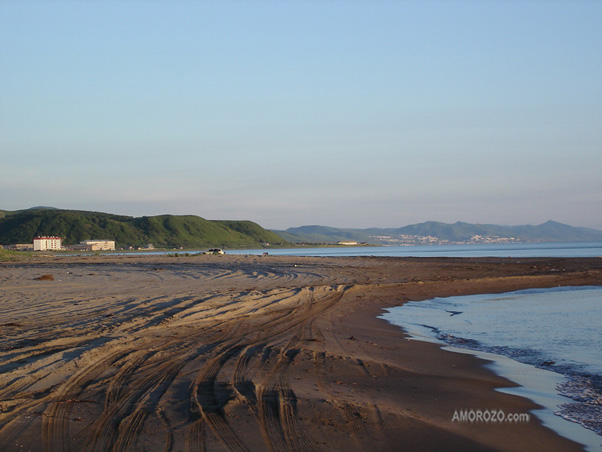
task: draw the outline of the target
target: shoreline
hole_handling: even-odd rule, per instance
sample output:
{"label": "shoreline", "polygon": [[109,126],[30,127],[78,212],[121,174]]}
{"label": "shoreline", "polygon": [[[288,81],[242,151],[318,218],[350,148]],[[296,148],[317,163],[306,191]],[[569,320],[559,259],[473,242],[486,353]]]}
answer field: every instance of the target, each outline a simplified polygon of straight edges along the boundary
{"label": "shoreline", "polygon": [[[476,450],[584,450],[578,444],[559,436],[536,419],[524,424],[474,424],[451,422],[454,410],[464,408],[496,408],[508,413],[526,413],[538,407],[532,401],[495,390],[517,385],[491,371],[481,358],[451,353],[434,344],[412,342],[402,329],[376,317],[386,308],[438,296],[504,292],[526,288],[565,285],[602,285],[602,258],[426,258],[202,256],[175,258],[151,256],[92,256],[0,263],[2,326],[0,344],[0,444],[4,450],[40,450],[82,445],[97,450],[193,450],[201,447],[234,450],[396,450],[401,449]],[[33,280],[45,274],[53,274],[53,281]]]}
{"label": "shoreline", "polygon": [[440,345],[442,349],[451,353],[468,354],[487,361],[486,367],[497,375],[509,380],[519,386],[495,388],[499,391],[525,398],[542,407],[532,412],[544,425],[564,437],[584,445],[587,450],[594,451],[602,446],[602,436],[575,421],[569,420],[555,413],[561,404],[568,403],[574,403],[574,400],[559,393],[555,387],[559,384],[566,381],[569,377],[560,373],[517,361],[507,356],[469,347],[463,348],[448,344],[417,329],[415,330],[407,325],[396,323],[395,319],[387,312],[380,317],[402,329],[414,340]]}

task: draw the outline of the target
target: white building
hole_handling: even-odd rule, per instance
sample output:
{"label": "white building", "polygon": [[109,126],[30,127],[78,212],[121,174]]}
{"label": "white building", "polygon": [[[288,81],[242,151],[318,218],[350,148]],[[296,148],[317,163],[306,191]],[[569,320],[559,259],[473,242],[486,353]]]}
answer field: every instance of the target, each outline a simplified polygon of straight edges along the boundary
{"label": "white building", "polygon": [[87,240],[80,242],[80,246],[85,247],[86,250],[91,251],[102,251],[115,250],[115,241],[109,240]]}
{"label": "white building", "polygon": [[35,237],[33,240],[33,251],[57,250],[61,250],[61,238],[52,236],[53,237]]}

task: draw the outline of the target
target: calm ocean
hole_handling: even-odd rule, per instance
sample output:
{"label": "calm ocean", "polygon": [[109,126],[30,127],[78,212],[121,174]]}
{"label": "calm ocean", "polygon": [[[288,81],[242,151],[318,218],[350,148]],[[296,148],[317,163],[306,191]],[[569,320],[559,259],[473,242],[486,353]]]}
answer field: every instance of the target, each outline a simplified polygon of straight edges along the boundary
{"label": "calm ocean", "polygon": [[271,255],[304,256],[370,256],[393,257],[595,257],[602,256],[602,242],[564,242],[558,243],[543,242],[535,243],[451,245],[405,246],[358,247],[350,246],[315,248],[273,249],[226,250],[228,254],[260,254],[267,252]]}
{"label": "calm ocean", "polygon": [[[382,317],[392,323],[401,326],[415,338],[443,343],[453,347],[504,356],[523,364],[520,377],[515,379],[519,384],[528,386],[525,395],[551,391],[543,418],[551,413],[587,428],[576,429],[561,422],[552,422],[550,426],[564,435],[587,445],[590,450],[602,450],[602,287],[564,287],[551,289],[533,289],[503,294],[450,297],[407,303],[402,306],[389,309]],[[546,373],[538,369],[555,372],[560,378],[548,390],[540,384]],[[513,379],[512,371],[502,374]]]}

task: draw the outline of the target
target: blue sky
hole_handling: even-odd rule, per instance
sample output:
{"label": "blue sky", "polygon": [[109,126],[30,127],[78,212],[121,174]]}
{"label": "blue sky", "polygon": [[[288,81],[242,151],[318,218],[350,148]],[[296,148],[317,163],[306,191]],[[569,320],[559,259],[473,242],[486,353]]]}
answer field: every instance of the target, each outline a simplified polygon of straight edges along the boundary
{"label": "blue sky", "polygon": [[195,214],[210,219],[251,219],[270,229],[313,224],[347,227],[396,227],[429,220],[509,224],[539,224],[549,219],[602,230],[602,2],[594,0],[496,1],[400,1],[321,0],[299,1],[24,1],[0,0],[0,209],[13,210],[42,205],[134,215]]}

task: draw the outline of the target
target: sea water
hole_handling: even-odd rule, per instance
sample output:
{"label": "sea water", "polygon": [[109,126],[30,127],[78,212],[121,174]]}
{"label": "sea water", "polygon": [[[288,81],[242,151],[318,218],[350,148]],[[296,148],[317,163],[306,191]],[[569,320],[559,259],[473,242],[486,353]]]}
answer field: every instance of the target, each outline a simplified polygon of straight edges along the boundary
{"label": "sea water", "polygon": [[[497,360],[494,370],[522,385],[524,390],[518,392],[547,407],[539,415],[544,423],[565,436],[587,445],[590,450],[602,450],[602,287],[564,287],[549,289],[532,289],[496,295],[480,295],[439,298],[417,302],[409,302],[399,307],[391,308],[381,317],[394,324],[404,327],[414,338],[444,343],[453,348],[486,353],[489,360],[501,356],[506,358]],[[504,363],[509,358],[521,364],[513,369]],[[573,422],[581,426],[567,425],[562,419]]]}
{"label": "sea water", "polygon": [[[239,255],[260,255],[267,254],[277,256],[339,257],[369,256],[382,257],[534,257],[602,257],[602,242],[539,242],[535,243],[468,244],[436,245],[396,246],[340,246],[318,247],[241,249],[225,249],[226,254]],[[205,250],[171,250],[169,251],[125,251],[110,253],[120,255],[171,255],[200,253]]]}
{"label": "sea water", "polygon": [[227,254],[239,254],[260,255],[267,252],[271,255],[332,257],[341,256],[367,256],[390,257],[597,257],[602,256],[602,242],[539,242],[537,243],[484,244],[398,246],[345,246],[310,248],[306,247],[289,249],[260,249],[226,250]]}

